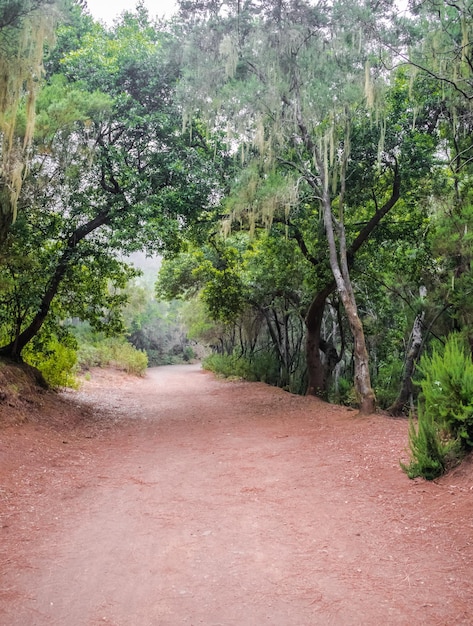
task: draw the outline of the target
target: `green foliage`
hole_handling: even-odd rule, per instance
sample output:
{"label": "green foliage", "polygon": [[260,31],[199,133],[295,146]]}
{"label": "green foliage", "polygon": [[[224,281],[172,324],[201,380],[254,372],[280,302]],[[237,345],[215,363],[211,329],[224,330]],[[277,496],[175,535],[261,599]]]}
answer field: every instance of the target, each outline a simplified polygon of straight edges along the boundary
{"label": "green foliage", "polygon": [[202,260],[201,256],[197,253],[183,252],[178,255],[175,255],[168,259],[165,259],[159,271],[158,278],[156,285],[156,294],[159,299],[165,299],[169,300],[178,299],[185,299],[193,296],[198,290],[200,285],[196,278],[196,274]]}
{"label": "green foliage", "polygon": [[53,388],[66,387],[77,388],[77,383],[76,375],[77,371],[77,348],[68,342],[61,342],[58,338],[53,336],[41,346],[31,344],[24,350],[24,360],[41,371],[47,383]]}
{"label": "green foliage", "polygon": [[113,338],[105,338],[93,344],[80,344],[78,354],[78,360],[79,364],[82,369],[88,369],[92,367],[105,367],[110,366],[138,376],[143,376],[148,366],[148,360],[144,351],[138,350],[134,347],[122,337],[117,337]]}
{"label": "green foliage", "polygon": [[203,368],[227,378],[240,378],[252,382],[260,381],[270,385],[282,387],[292,393],[302,394],[306,387],[306,383],[304,371],[298,370],[288,377],[286,373],[281,372],[280,365],[273,352],[266,351],[260,351],[249,356],[241,355],[237,353],[229,354],[220,354],[214,353],[206,357],[203,361]]}
{"label": "green foliage", "polygon": [[167,365],[177,363],[187,362],[195,358],[195,354],[182,313],[184,303],[178,299],[170,302],[163,302],[155,299],[152,285],[155,273],[149,274],[149,284],[144,280],[139,280],[129,285],[127,289],[128,301],[123,313],[129,342],[137,348],[146,352],[149,366]]}
{"label": "green foliage", "polygon": [[399,382],[401,379],[403,368],[403,361],[398,354],[393,358],[388,358],[386,362],[380,362],[376,376],[374,377],[377,402],[380,409],[387,409],[395,400],[399,392]]}
{"label": "green foliage", "polygon": [[356,392],[352,381],[342,376],[337,379],[336,387],[329,391],[328,397],[329,401],[341,405],[354,407],[358,406],[358,400],[356,396]]}
{"label": "green foliage", "polygon": [[[58,321],[71,317],[87,320],[98,329],[113,333],[123,330],[120,310],[125,301],[124,286],[134,273],[119,259],[137,249],[153,252],[179,248],[182,231],[206,209],[210,215],[220,191],[219,176],[220,150],[203,128],[197,142],[185,129],[173,95],[181,72],[170,33],[151,24],[142,6],[135,14],[128,13],[110,30],[84,22],[78,23],[77,36],[68,41],[62,36],[58,41],[64,49],[56,49],[48,69],[60,73],[47,76],[47,83],[37,99],[35,140],[31,147],[31,165],[23,182],[22,221],[11,230],[7,249],[0,260],[0,335],[6,338],[0,350],[4,356],[19,359],[22,351],[50,315]],[[190,124],[197,133],[197,121]]]}
{"label": "green foliage", "polygon": [[473,449],[473,363],[470,355],[466,350],[460,335],[451,334],[444,347],[434,349],[431,356],[423,356],[418,367],[423,377],[420,382],[424,411],[438,428],[443,428],[454,438],[458,440],[463,450]]}
{"label": "green foliage", "polygon": [[418,411],[418,427],[417,432],[412,421],[409,430],[409,441],[412,458],[410,464],[402,467],[410,477],[422,476],[427,479],[431,480],[439,476],[460,460],[463,455],[473,448],[473,363],[459,335],[451,334],[444,347],[434,349],[431,356],[423,355],[418,368],[422,376],[420,384],[422,391]]}
{"label": "green foliage", "polygon": [[256,355],[250,358],[235,353],[230,355],[214,354],[207,357],[203,360],[203,367],[226,378],[235,377],[254,382],[259,381],[275,385],[278,378],[278,364],[276,359],[271,354],[267,353]]}
{"label": "green foliage", "polygon": [[280,379],[280,370],[278,361],[275,357],[274,354],[268,351],[259,351],[250,356],[245,358],[250,374],[254,379],[271,385],[278,386]]}
{"label": "green foliage", "polygon": [[453,328],[460,331],[473,344],[473,307],[471,295],[473,291],[473,273],[472,269],[473,251],[473,235],[471,227],[473,220],[473,198],[469,197],[471,193],[471,182],[472,171],[466,173],[466,167],[461,170],[462,177],[461,184],[457,179],[457,187],[461,193],[465,195],[464,204],[457,202],[452,198],[448,202],[448,191],[445,191],[443,196],[435,207],[435,213],[432,218],[431,225],[432,251],[437,261],[436,272],[431,274],[432,286],[437,300],[448,305],[448,314],[439,332],[447,332]]}
{"label": "green foliage", "polygon": [[43,87],[37,99],[37,112],[35,128],[35,139],[43,144],[44,149],[53,141],[59,129],[62,133],[82,127],[90,127],[94,121],[102,120],[110,113],[113,102],[110,96],[99,91],[89,92],[84,84],[78,83],[74,84],[68,83],[65,75],[54,75],[50,79],[48,84]]}
{"label": "green foliage", "polygon": [[433,480],[443,474],[455,461],[459,455],[458,443],[442,434],[433,418],[419,407],[417,431],[412,418],[409,424],[409,445],[411,453],[411,460],[409,465],[401,464],[402,468],[410,478],[422,477],[428,480]]}
{"label": "green foliage", "polygon": [[211,354],[203,360],[202,364],[204,369],[206,369],[226,378],[232,378],[234,377],[241,378],[252,381],[256,381],[256,378],[252,376],[248,362],[243,358],[235,354],[228,355],[220,354]]}

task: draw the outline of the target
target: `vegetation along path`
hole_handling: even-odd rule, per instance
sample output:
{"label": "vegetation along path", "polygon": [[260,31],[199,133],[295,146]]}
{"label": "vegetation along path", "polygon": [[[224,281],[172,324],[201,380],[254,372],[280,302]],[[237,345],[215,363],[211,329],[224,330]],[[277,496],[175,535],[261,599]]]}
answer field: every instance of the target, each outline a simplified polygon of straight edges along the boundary
{"label": "vegetation along path", "polygon": [[473,468],[470,461],[437,482],[410,481],[400,469],[399,459],[407,459],[407,422],[382,416],[358,417],[356,412],[259,384],[222,381],[192,365],[154,368],[142,380],[112,371],[94,371],[79,392],[66,392],[65,398],[43,399],[39,415],[31,415],[24,423],[4,422],[0,430],[1,458],[0,625],[5,626],[183,625],[227,626],[380,625],[456,625],[473,623]]}

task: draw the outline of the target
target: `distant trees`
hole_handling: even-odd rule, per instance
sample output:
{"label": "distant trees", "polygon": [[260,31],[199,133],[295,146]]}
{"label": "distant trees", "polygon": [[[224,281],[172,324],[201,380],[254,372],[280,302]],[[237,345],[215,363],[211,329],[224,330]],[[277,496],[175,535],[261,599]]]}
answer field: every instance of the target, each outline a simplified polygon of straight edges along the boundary
{"label": "distant trees", "polygon": [[[426,112],[400,108],[407,100],[408,85],[405,81],[392,88],[386,80],[385,66],[390,60],[383,42],[391,33],[379,33],[379,23],[394,23],[389,6],[378,4],[374,12],[361,3],[334,2],[330,7],[297,2],[270,5],[256,2],[251,4],[228,4],[221,13],[212,5],[194,4],[191,36],[193,55],[186,84],[189,105],[214,124],[226,127],[230,142],[238,146],[250,174],[239,178],[228,206],[229,222],[245,222],[251,232],[256,225],[271,227],[275,220],[285,222],[317,277],[314,295],[306,313],[307,337],[307,363],[310,392],[326,396],[331,358],[322,359],[321,352],[328,345],[320,334],[328,297],[337,292],[353,337],[354,382],[363,412],[374,411],[375,399],[370,379],[369,358],[352,277],[356,256],[405,193],[412,193],[412,183],[428,174],[436,141],[427,139],[432,132]],[[271,180],[279,176],[279,185],[271,190]],[[300,228],[302,213],[306,226]],[[186,11],[192,3],[182,3]]]}
{"label": "distant trees", "polygon": [[275,232],[260,232],[256,238],[250,238],[247,233],[237,233],[226,239],[216,238],[211,243],[167,260],[163,264],[157,284],[158,298],[193,298],[191,310],[182,312],[188,320],[191,334],[221,355],[233,355],[245,361],[247,371],[259,370],[256,378],[303,394],[306,384],[304,370],[304,310],[308,303],[302,284],[306,277],[310,280],[296,244]]}

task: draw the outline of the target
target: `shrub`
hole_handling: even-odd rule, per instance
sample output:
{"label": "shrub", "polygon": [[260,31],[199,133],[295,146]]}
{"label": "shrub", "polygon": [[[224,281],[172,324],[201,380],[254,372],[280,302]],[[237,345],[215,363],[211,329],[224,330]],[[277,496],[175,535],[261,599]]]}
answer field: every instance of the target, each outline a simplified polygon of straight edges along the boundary
{"label": "shrub", "polygon": [[202,364],[204,368],[224,377],[237,377],[249,380],[256,380],[250,370],[248,362],[244,359],[234,354],[230,355],[215,354],[211,354],[203,360]]}
{"label": "shrub", "polygon": [[373,377],[374,381],[374,389],[378,406],[382,409],[386,409],[391,406],[398,396],[399,392],[399,382],[402,378],[403,370],[403,361],[395,355],[391,358],[379,364],[378,370]]}
{"label": "shrub", "polygon": [[250,358],[243,359],[246,361],[246,367],[251,376],[251,379],[269,384],[275,386],[280,385],[282,381],[280,379],[279,365],[277,360],[273,354],[265,351],[254,353]]}
{"label": "shrub", "polygon": [[333,403],[355,407],[359,405],[359,401],[356,395],[356,391],[354,387],[353,382],[342,376],[341,375],[338,379],[336,388],[332,387],[329,391],[328,396],[328,400]]}
{"label": "shrub", "polygon": [[62,343],[56,338],[50,338],[48,342],[40,347],[27,346],[23,354],[25,361],[40,370],[48,384],[53,388],[64,387],[68,387],[77,388],[77,382],[76,376],[77,366],[77,350],[73,347]]}
{"label": "shrub", "polygon": [[458,439],[462,448],[469,451],[473,446],[473,363],[470,356],[466,351],[460,336],[452,334],[448,339],[443,349],[434,349],[431,357],[425,356],[420,360],[419,371],[423,377],[420,383],[424,410],[439,428],[444,428],[453,438]]}
{"label": "shrub", "polygon": [[78,363],[81,369],[87,370],[93,367],[99,367],[101,364],[101,354],[99,348],[91,344],[80,344],[78,351]]}
{"label": "shrub", "polygon": [[427,479],[431,480],[441,475],[460,460],[464,454],[473,448],[473,363],[459,335],[451,335],[443,348],[435,348],[431,356],[422,356],[418,369],[422,377],[419,383],[422,391],[418,405],[418,426],[417,431],[412,421],[409,428],[409,444],[411,452],[411,461],[408,466],[401,464],[409,477],[422,476]]}
{"label": "shrub", "polygon": [[95,366],[100,367],[110,366],[140,376],[144,374],[148,365],[148,360],[144,351],[138,350],[123,338],[108,338],[97,342],[93,345],[89,344],[82,344],[79,349],[78,356],[80,366],[84,369],[88,369]]}
{"label": "shrub", "polygon": [[235,354],[228,355],[216,354],[212,354],[203,359],[203,368],[225,377],[236,377],[253,382],[260,381],[275,386],[279,386],[292,393],[297,393],[301,394],[305,392],[307,381],[306,372],[305,368],[300,368],[289,374],[286,372],[281,372],[278,361],[272,352],[262,351],[254,354],[248,357]]}
{"label": "shrub", "polygon": [[433,480],[445,473],[450,466],[455,464],[459,456],[459,447],[458,442],[446,433],[441,433],[432,418],[419,407],[417,431],[412,417],[409,424],[409,445],[411,453],[411,460],[409,465],[401,464],[402,468],[410,478],[422,477],[428,480]]}

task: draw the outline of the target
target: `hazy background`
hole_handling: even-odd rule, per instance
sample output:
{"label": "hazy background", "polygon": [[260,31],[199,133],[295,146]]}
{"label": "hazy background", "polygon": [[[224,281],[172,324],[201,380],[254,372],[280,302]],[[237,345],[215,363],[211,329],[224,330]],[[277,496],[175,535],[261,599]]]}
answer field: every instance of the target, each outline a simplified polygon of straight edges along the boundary
{"label": "hazy background", "polygon": [[[124,10],[133,10],[136,8],[137,0],[116,0],[103,2],[105,0],[87,0],[87,6],[89,11],[94,18],[104,21],[108,24],[112,24],[115,18],[119,16]],[[151,17],[170,17],[176,10],[176,4],[174,0],[145,0],[144,3],[149,11]]]}

